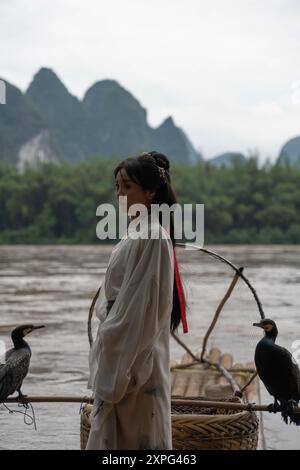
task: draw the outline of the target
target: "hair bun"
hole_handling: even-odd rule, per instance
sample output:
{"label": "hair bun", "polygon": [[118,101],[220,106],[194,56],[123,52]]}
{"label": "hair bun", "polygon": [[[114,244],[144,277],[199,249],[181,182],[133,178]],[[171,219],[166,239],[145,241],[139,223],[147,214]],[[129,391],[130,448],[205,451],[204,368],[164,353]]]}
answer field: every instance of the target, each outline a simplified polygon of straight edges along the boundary
{"label": "hair bun", "polygon": [[155,159],[157,165],[163,168],[168,171],[170,168],[170,162],[168,158],[164,154],[154,151],[150,152],[151,156]]}

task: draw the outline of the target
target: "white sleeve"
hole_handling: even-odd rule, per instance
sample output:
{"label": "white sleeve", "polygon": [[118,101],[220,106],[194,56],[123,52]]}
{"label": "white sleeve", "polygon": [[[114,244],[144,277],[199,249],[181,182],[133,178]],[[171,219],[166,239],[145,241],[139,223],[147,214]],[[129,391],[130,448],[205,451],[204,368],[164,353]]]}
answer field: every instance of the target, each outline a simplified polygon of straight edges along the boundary
{"label": "white sleeve", "polygon": [[120,290],[114,303],[106,319],[101,326],[99,334],[100,345],[98,360],[98,367],[93,388],[97,398],[106,402],[115,403],[119,402],[125,394],[131,378],[131,369],[137,357],[146,349],[151,348],[164,325],[170,321],[173,301],[174,268],[173,247],[171,239],[161,237],[157,238],[141,239],[143,238],[132,239],[126,269]]}

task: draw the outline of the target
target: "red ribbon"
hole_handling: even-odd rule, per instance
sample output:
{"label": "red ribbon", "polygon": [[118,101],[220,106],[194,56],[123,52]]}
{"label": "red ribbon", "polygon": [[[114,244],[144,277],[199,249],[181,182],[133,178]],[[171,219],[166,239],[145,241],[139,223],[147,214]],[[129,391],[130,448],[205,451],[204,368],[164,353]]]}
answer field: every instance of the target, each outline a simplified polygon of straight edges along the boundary
{"label": "red ribbon", "polygon": [[182,324],[183,328],[183,332],[186,333],[188,332],[188,328],[187,324],[186,315],[185,301],[183,289],[179,273],[178,265],[175,251],[175,247],[174,249],[174,261],[175,279],[178,291],[179,300],[181,317]]}

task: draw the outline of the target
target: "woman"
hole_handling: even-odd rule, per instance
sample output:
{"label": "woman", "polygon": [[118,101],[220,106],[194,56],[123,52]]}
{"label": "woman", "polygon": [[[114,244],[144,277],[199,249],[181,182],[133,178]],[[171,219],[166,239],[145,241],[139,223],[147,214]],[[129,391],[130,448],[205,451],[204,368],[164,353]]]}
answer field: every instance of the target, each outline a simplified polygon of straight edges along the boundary
{"label": "woman", "polygon": [[[97,316],[100,321],[97,337],[90,351],[90,375],[88,387],[93,390],[94,403],[91,415],[91,429],[86,449],[126,450],[151,449],[172,449],[170,370],[170,354],[169,347],[170,331],[175,332],[182,318],[185,333],[187,329],[185,317],[185,300],[176,262],[173,219],[170,225],[170,234],[161,225],[157,216],[151,210],[151,204],[164,204],[172,205],[177,201],[171,186],[169,171],[169,160],[165,155],[155,152],[141,154],[134,158],[127,158],[118,165],[114,172],[118,197],[127,195],[127,208],[136,203],[144,204],[147,209],[145,216],[131,218],[127,232],[112,251],[105,276],[95,308]],[[156,230],[159,236],[155,238],[145,237],[150,234],[149,228]],[[136,238],[136,232],[140,232],[140,237]]]}

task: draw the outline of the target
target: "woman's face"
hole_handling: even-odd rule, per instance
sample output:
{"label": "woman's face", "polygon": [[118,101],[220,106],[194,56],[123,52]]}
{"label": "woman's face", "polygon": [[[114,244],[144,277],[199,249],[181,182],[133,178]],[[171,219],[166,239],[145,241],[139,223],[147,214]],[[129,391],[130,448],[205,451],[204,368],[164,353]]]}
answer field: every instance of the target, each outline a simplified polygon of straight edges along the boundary
{"label": "woman's face", "polygon": [[[117,174],[115,184],[116,182],[116,190],[118,201],[120,196],[127,196],[127,211],[131,205],[139,203],[139,204],[143,204],[148,208],[150,205],[154,195],[156,191],[144,190],[143,191],[142,187],[130,179],[126,172],[126,171],[123,167]],[[126,209],[125,205],[126,201],[124,203],[119,201],[119,203],[121,210],[125,211]],[[139,214],[137,212],[137,217]]]}

